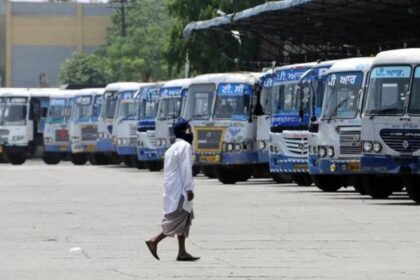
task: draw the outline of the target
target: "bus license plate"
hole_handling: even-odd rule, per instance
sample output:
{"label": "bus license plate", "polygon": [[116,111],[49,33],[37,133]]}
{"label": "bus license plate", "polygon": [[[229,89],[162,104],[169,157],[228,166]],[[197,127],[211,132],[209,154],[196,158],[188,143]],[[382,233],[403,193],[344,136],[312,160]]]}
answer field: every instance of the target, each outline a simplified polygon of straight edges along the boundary
{"label": "bus license plate", "polygon": [[86,147],[87,152],[94,152],[95,150],[95,145],[87,145],[87,149]]}
{"label": "bus license plate", "polygon": [[352,171],[359,171],[360,169],[360,163],[358,162],[349,162],[351,163],[347,163],[347,170]]}
{"label": "bus license plate", "polygon": [[305,171],[308,170],[308,165],[304,163],[296,163],[298,164],[294,164],[294,169],[305,170]]}

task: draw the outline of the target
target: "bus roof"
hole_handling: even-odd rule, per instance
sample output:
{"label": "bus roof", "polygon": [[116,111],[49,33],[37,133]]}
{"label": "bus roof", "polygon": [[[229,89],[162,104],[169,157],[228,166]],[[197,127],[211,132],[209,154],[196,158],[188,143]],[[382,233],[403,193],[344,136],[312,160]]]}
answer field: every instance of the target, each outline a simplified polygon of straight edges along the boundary
{"label": "bus roof", "polygon": [[105,89],[105,91],[118,91],[122,89],[130,90],[131,89],[138,89],[141,84],[136,82],[120,82],[116,83],[112,83],[107,85]]}
{"label": "bus roof", "polygon": [[318,66],[316,62],[312,62],[308,63],[303,63],[288,65],[280,66],[275,68],[274,71],[275,72],[285,70],[295,70],[303,68],[312,68],[316,66]]}
{"label": "bus roof", "polygon": [[357,71],[362,71],[366,73],[370,70],[372,63],[374,59],[373,57],[360,57],[358,58],[352,58],[340,60],[335,63],[334,64],[329,70],[328,73],[344,72]]}
{"label": "bus roof", "polygon": [[192,80],[193,79],[174,79],[176,80],[171,80],[164,83],[162,87],[163,88],[171,88],[176,87],[187,88],[190,84]]}
{"label": "bus roof", "polygon": [[250,83],[252,84],[258,82],[260,78],[263,74],[261,73],[253,73],[249,72],[245,73],[225,73],[207,74],[198,76],[192,79],[190,85],[202,84],[206,84],[231,83]]}
{"label": "bus roof", "polygon": [[420,48],[413,48],[411,49],[402,49],[386,51],[380,52],[375,58],[373,62],[373,65],[397,64],[419,64],[420,62]]}

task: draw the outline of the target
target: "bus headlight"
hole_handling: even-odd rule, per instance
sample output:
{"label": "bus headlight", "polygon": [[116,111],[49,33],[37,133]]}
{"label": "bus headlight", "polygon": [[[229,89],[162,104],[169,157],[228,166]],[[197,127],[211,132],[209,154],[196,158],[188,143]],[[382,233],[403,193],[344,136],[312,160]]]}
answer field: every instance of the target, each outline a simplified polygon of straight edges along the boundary
{"label": "bus headlight", "polygon": [[116,142],[118,146],[119,145],[122,145],[123,143],[123,139],[122,138],[118,138]]}
{"label": "bus headlight", "polygon": [[158,147],[162,146],[162,142],[163,143],[161,139],[157,139],[156,142],[156,146]]}
{"label": "bus headlight", "polygon": [[266,147],[267,146],[265,141],[260,141],[259,144],[259,148],[262,150],[264,150]]}
{"label": "bus headlight", "polygon": [[332,147],[328,147],[327,149],[327,153],[328,157],[334,157],[334,148]]}
{"label": "bus headlight", "polygon": [[227,145],[226,143],[226,149],[228,152],[232,152],[234,149],[234,145],[232,143],[228,143]]}
{"label": "bus headlight", "polygon": [[373,148],[373,146],[372,142],[368,141],[365,141],[363,144],[363,150],[366,152],[371,152]]}
{"label": "bus headlight", "polygon": [[104,133],[100,132],[98,134],[98,138],[104,138]]}
{"label": "bus headlight", "polygon": [[129,142],[128,138],[124,138],[122,139],[123,141],[123,145],[127,145]]}
{"label": "bus headlight", "polygon": [[322,158],[326,157],[327,153],[326,149],[324,147],[320,146],[318,149],[319,157]]}
{"label": "bus headlight", "polygon": [[162,146],[166,146],[167,144],[167,143],[166,139],[162,139]]}
{"label": "bus headlight", "polygon": [[382,149],[382,145],[380,143],[376,142],[373,144],[373,149],[376,153],[380,153]]}
{"label": "bus headlight", "polygon": [[237,143],[235,145],[235,151],[239,152],[240,151],[242,147],[241,148],[241,144]]}

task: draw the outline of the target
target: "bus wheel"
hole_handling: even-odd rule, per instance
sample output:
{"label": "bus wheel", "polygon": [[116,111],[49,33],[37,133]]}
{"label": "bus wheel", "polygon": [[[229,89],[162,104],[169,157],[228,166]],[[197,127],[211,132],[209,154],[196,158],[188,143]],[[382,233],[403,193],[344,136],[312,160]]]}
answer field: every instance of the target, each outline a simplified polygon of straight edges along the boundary
{"label": "bus wheel", "polygon": [[217,178],[216,174],[215,167],[210,166],[206,166],[201,168],[204,175],[207,177],[211,179],[213,179]]}
{"label": "bus wheel", "polygon": [[56,165],[60,162],[62,157],[60,157],[62,156],[58,153],[45,152],[43,156],[43,161],[48,165]]}
{"label": "bus wheel", "polygon": [[292,174],[292,179],[297,185],[302,186],[309,186],[313,183],[312,178],[308,175],[310,174]]}
{"label": "bus wheel", "polygon": [[194,177],[198,175],[200,172],[200,167],[197,165],[193,165],[192,170],[192,174]]}
{"label": "bus wheel", "polygon": [[240,170],[237,170],[237,175],[236,175],[239,182],[245,182],[249,179],[251,178],[253,171],[252,173],[252,169],[244,168]]}
{"label": "bus wheel", "polygon": [[87,160],[87,158],[85,154],[71,154],[70,159],[71,157],[71,162],[75,165],[82,165],[86,164]]}
{"label": "bus wheel", "polygon": [[416,202],[416,203],[420,203],[420,185],[418,184],[420,177],[420,176],[412,175],[414,176],[409,176],[406,178],[405,179],[405,184],[407,192],[410,198]]}
{"label": "bus wheel", "polygon": [[367,194],[369,195],[374,199],[385,199],[389,197],[393,192],[398,184],[398,177],[369,175],[363,176],[363,186]]}
{"label": "bus wheel", "polygon": [[162,168],[163,167],[161,162],[159,161],[146,161],[145,164],[148,170],[152,172],[156,172],[161,170]]}
{"label": "bus wheel", "polygon": [[343,186],[341,178],[338,176],[318,175],[314,175],[316,176],[313,176],[313,180],[317,187],[321,190],[325,192],[336,192]]}
{"label": "bus wheel", "polygon": [[136,167],[138,169],[144,169],[146,168],[144,163],[143,161],[139,161],[137,157],[138,156],[131,156],[131,161],[134,167]]}
{"label": "bus wheel", "polygon": [[270,173],[272,179],[277,183],[282,184],[287,183],[291,183],[292,181],[292,179],[290,175],[289,174],[279,173]]}
{"label": "bus wheel", "polygon": [[11,164],[14,165],[23,165],[21,164],[25,163],[26,159],[25,155],[18,153],[16,154],[12,154],[8,155],[8,158]]}
{"label": "bus wheel", "polygon": [[354,187],[355,191],[362,195],[367,195],[367,193],[366,189],[363,184],[361,180],[357,180],[354,184]]}
{"label": "bus wheel", "polygon": [[123,156],[122,159],[123,163],[128,167],[132,167],[134,166],[130,156]]}
{"label": "bus wheel", "polygon": [[226,184],[234,184],[239,181],[239,177],[236,171],[237,170],[235,170],[224,168],[223,169],[222,167],[217,169],[216,174],[217,178],[221,183]]}

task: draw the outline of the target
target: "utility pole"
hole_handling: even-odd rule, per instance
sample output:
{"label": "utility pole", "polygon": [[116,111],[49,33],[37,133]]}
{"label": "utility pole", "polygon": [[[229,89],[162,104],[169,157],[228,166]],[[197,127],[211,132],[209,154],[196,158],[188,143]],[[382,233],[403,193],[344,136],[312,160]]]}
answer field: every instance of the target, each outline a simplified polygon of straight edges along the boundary
{"label": "utility pole", "polygon": [[125,12],[125,5],[127,4],[127,0],[121,0],[121,23],[122,33],[122,37],[125,37],[126,35],[126,29]]}
{"label": "utility pole", "polygon": [[119,5],[120,12],[121,16],[121,36],[124,37],[126,36],[126,5],[128,4],[128,0],[112,0],[111,3],[111,4],[116,3],[120,4]]}

